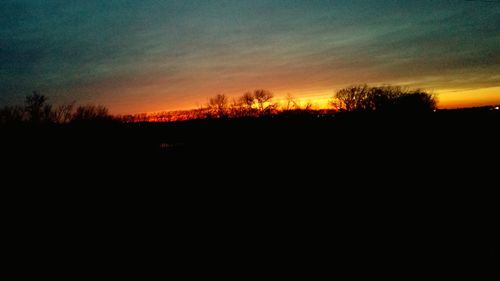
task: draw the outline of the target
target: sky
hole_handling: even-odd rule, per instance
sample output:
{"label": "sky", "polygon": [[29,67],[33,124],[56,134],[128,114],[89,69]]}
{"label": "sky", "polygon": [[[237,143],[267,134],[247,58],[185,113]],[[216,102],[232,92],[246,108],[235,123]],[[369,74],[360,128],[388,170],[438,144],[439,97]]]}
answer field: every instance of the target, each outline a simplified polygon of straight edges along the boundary
{"label": "sky", "polygon": [[455,107],[500,104],[500,0],[479,1],[451,0],[116,0],[0,0],[0,106],[19,103],[35,89],[48,97],[53,104],[61,104],[75,101],[82,104],[104,104],[117,114],[149,112],[194,108],[203,105],[212,95],[223,94],[234,97],[257,88],[269,89],[279,98],[289,94],[302,101],[310,101],[321,107],[340,88],[354,84],[384,85],[389,84],[425,89],[438,95],[441,107]]}

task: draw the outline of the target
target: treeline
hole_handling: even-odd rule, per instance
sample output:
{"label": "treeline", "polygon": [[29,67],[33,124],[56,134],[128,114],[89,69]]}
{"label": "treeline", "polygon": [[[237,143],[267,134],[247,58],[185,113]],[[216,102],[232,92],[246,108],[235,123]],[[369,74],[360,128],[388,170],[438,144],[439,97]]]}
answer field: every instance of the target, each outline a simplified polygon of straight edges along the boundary
{"label": "treeline", "polygon": [[[231,99],[225,95],[221,94],[215,96],[209,99],[207,104],[196,109],[180,111],[175,111],[146,114],[129,115],[118,117],[125,122],[164,122],[181,121],[201,119],[250,118],[254,118],[279,115],[284,114],[302,114],[306,112],[312,112],[312,105],[300,106],[291,96],[287,97],[287,103],[284,107],[274,100],[274,94],[268,90],[258,89],[251,92],[245,92],[242,96]],[[332,111],[324,108],[323,110],[316,110],[316,112]]]}
{"label": "treeline", "polygon": [[0,109],[0,124],[17,124],[21,123],[42,124],[48,124],[52,123],[61,124],[76,122],[101,121],[108,121],[113,119],[106,107],[99,105],[76,105],[75,102],[66,105],[62,105],[55,107],[48,103],[47,97],[36,92],[33,92],[33,94],[26,97],[23,106],[6,106]]}
{"label": "treeline", "polygon": [[360,111],[383,112],[406,113],[422,113],[432,111],[437,108],[437,98],[433,95],[421,90],[410,90],[405,88],[394,86],[370,87],[366,85],[358,85],[339,90],[335,95],[331,103],[336,108],[345,111]]}
{"label": "treeline", "polygon": [[421,90],[412,90],[396,86],[371,87],[367,85],[357,85],[338,90],[330,100],[330,108],[320,109],[314,109],[311,103],[302,106],[289,94],[281,104],[275,101],[273,93],[263,89],[259,89],[252,92],[248,92],[239,97],[231,99],[225,95],[221,94],[212,97],[205,106],[192,110],[164,112],[149,114],[127,115],[119,118],[124,122],[162,122],[183,121],[197,119],[252,118],[271,116],[302,116],[309,115],[320,116],[331,115],[338,112],[372,112],[406,114],[419,114],[434,111],[437,107],[437,98],[433,95]]}
{"label": "treeline", "polygon": [[26,98],[24,106],[6,106],[0,110],[0,124],[19,123],[27,122],[32,123],[52,123],[63,124],[72,122],[114,120],[125,122],[169,122],[202,119],[253,118],[276,116],[303,116],[307,115],[322,116],[330,116],[338,112],[374,112],[408,114],[417,114],[435,111],[437,104],[437,100],[435,96],[424,91],[418,90],[412,90],[395,86],[371,87],[367,85],[357,85],[338,90],[330,100],[330,108],[322,109],[313,109],[312,104],[300,105],[291,95],[287,96],[284,102],[279,103],[274,100],[274,94],[267,90],[261,89],[245,93],[239,97],[231,99],[223,94],[217,95],[209,99],[206,105],[192,110],[163,112],[150,114],[143,114],[116,116],[111,116],[107,108],[99,105],[83,105],[77,106],[73,103],[56,107],[47,103],[47,98],[36,92]]}

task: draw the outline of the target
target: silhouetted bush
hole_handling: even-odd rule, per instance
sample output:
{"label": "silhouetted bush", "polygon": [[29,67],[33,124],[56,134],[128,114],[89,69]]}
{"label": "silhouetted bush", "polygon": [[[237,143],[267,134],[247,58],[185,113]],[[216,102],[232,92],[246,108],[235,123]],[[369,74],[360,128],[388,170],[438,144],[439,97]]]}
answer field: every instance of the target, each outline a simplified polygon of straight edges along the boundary
{"label": "silhouetted bush", "polygon": [[11,124],[20,123],[24,121],[25,119],[25,113],[24,108],[17,106],[7,106],[1,109],[0,110],[0,124]]}
{"label": "silhouetted bush", "polygon": [[26,97],[24,107],[16,106],[7,106],[0,109],[0,124],[14,124],[19,123],[42,124],[42,123],[46,124],[50,123],[61,124],[72,122],[113,120],[113,119],[106,107],[97,105],[78,106],[75,111],[75,102],[65,105],[60,105],[54,109],[52,105],[47,103],[48,98],[35,91],[32,95]]}
{"label": "silhouetted bush", "polygon": [[426,112],[437,109],[437,101],[434,96],[424,92],[415,91],[401,96],[397,99],[395,106],[394,104],[394,109],[399,111],[406,112]]}

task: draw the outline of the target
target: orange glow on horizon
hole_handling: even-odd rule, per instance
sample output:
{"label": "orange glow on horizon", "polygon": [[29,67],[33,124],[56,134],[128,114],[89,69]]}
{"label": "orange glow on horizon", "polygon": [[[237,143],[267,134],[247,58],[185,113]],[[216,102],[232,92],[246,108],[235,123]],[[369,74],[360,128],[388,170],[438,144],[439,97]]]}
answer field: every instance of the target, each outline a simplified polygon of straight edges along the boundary
{"label": "orange glow on horizon", "polygon": [[[456,108],[495,105],[500,104],[500,87],[489,87],[491,88],[469,89],[445,89],[430,91],[438,96],[438,108],[443,109],[451,109]],[[133,107],[127,106],[122,106],[111,102],[103,104],[109,104],[113,113],[118,114],[142,114],[140,113],[153,114],[167,112],[190,110],[194,110],[206,106],[210,95],[203,100],[198,97],[193,97],[193,100],[185,99],[173,102],[168,102],[168,105],[163,106],[158,102],[149,99],[137,100]],[[313,90],[288,90],[272,91],[275,96],[274,100],[279,106],[282,109],[286,107],[288,101],[287,96],[290,95],[300,108],[305,108],[309,103],[312,109],[328,109],[332,108],[330,102],[337,89],[315,89]],[[227,93],[230,103],[233,99],[242,95],[244,93]]]}
{"label": "orange glow on horizon", "polygon": [[439,102],[438,107],[444,109],[448,109],[468,107],[486,106],[491,105],[496,105],[500,104],[500,87],[488,87],[490,88],[470,89],[453,89],[443,90],[437,93]]}

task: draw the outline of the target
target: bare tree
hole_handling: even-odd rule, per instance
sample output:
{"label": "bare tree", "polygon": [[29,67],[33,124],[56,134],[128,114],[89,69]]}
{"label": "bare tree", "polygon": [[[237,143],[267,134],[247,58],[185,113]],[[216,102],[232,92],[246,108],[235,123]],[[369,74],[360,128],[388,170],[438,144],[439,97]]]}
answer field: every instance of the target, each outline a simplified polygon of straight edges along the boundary
{"label": "bare tree", "polygon": [[46,117],[47,111],[50,111],[50,106],[45,104],[47,99],[44,95],[40,95],[37,91],[34,91],[32,95],[26,97],[25,102],[25,111],[27,115],[28,121],[33,122],[41,122],[44,117]]}
{"label": "bare tree", "polygon": [[370,89],[367,85],[355,85],[357,86],[352,86],[339,90],[335,95],[333,100],[330,104],[336,104],[339,109],[348,111],[352,111],[361,110],[365,108],[364,100],[365,101]]}
{"label": "bare tree", "polygon": [[7,106],[0,109],[0,124],[6,124],[19,123],[24,121],[25,119],[25,112],[23,108],[18,106]]}
{"label": "bare tree", "polygon": [[223,94],[219,94],[209,100],[209,107],[213,113],[216,117],[221,118],[226,117],[228,108],[228,101],[227,97]]}
{"label": "bare tree", "polygon": [[256,101],[258,107],[261,112],[266,110],[266,108],[271,104],[269,104],[272,99],[273,99],[274,95],[270,92],[266,90],[260,89],[254,91],[254,97]]}
{"label": "bare tree", "polygon": [[300,107],[295,100],[295,99],[291,94],[287,94],[286,99],[286,105],[284,109],[285,111],[289,111],[295,109],[299,109]]}
{"label": "bare tree", "polygon": [[335,97],[331,99],[328,103],[335,111],[339,111],[343,109],[342,106],[338,100]]}
{"label": "bare tree", "polygon": [[109,115],[109,111],[106,107],[99,105],[88,105],[84,106],[79,106],[76,110],[72,117],[72,121],[97,121],[110,120],[111,116]]}
{"label": "bare tree", "polygon": [[253,94],[250,92],[246,92],[240,97],[235,101],[235,103],[237,110],[237,115],[242,117],[245,116],[253,116],[255,112],[256,111],[254,107],[255,103],[255,99]]}
{"label": "bare tree", "polygon": [[71,103],[66,105],[61,105],[56,108],[52,113],[54,122],[62,124],[70,122],[72,118],[75,104],[75,101]]}
{"label": "bare tree", "polygon": [[306,111],[311,111],[313,108],[313,103],[309,101],[308,101],[304,107],[303,110]]}
{"label": "bare tree", "polygon": [[277,104],[272,102],[274,95],[269,91],[261,89],[257,89],[259,90],[255,90],[253,94],[255,102],[259,111],[260,116],[261,115],[266,114],[270,114],[275,110],[276,110],[278,106]]}
{"label": "bare tree", "polygon": [[40,116],[40,120],[43,122],[53,122],[53,114],[52,105],[48,104],[45,104],[42,108]]}
{"label": "bare tree", "polygon": [[245,107],[248,109],[252,109],[255,102],[255,99],[251,92],[246,92],[240,99],[240,101],[244,107]]}

